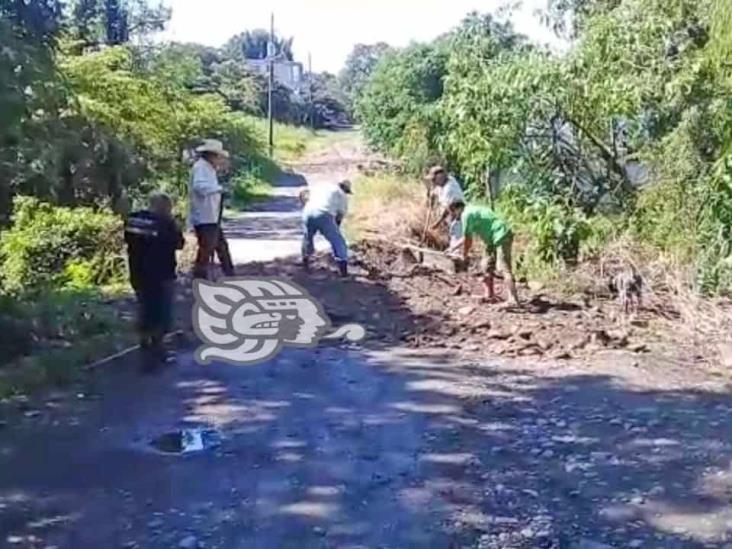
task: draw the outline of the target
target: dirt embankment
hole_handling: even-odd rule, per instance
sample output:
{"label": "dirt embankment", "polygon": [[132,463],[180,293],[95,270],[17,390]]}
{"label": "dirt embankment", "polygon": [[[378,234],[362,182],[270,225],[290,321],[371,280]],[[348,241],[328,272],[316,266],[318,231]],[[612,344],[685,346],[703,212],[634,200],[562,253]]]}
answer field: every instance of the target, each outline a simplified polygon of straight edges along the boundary
{"label": "dirt embankment", "polygon": [[409,261],[409,253],[384,243],[364,242],[358,248],[359,265],[366,270],[366,276],[380,280],[404,298],[414,313],[435,319],[407,339],[410,344],[416,346],[454,347],[512,357],[523,356],[565,359],[585,356],[600,349],[624,349],[638,354],[649,351],[650,325],[655,314],[645,310],[633,318],[618,320],[617,305],[609,295],[587,294],[571,301],[538,289],[533,291],[524,285],[522,289],[522,305],[516,308],[482,303],[474,296],[481,291],[476,277],[467,273],[449,273]]}

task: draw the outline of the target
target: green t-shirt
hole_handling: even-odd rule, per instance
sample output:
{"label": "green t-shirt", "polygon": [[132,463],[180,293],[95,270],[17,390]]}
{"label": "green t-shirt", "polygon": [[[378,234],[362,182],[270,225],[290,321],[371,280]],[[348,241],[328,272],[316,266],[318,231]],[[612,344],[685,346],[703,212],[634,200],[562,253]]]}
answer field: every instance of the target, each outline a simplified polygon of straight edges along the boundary
{"label": "green t-shirt", "polygon": [[496,215],[490,208],[476,205],[470,205],[465,207],[461,220],[462,221],[463,235],[466,237],[473,237],[476,235],[490,248],[494,248],[500,246],[511,233],[511,231],[506,222]]}

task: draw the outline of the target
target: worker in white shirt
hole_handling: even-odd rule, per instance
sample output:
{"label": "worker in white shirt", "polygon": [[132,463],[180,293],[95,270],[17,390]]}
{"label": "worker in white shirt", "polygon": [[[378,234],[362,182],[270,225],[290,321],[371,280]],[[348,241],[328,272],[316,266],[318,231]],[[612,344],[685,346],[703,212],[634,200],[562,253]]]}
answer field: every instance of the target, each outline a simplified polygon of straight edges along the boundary
{"label": "worker in white shirt", "polygon": [[193,166],[189,189],[190,211],[190,223],[193,227],[198,241],[198,247],[194,270],[194,278],[209,278],[209,270],[215,252],[218,257],[224,276],[234,276],[234,268],[228,245],[221,227],[221,222],[223,207],[223,188],[219,182],[217,172],[223,168],[229,155],[219,140],[208,139],[195,150],[200,156]]}
{"label": "worker in white shirt", "polygon": [[331,184],[314,185],[310,190],[309,195],[301,198],[306,200],[303,210],[303,231],[302,254],[304,268],[309,268],[311,258],[314,253],[314,238],[317,233],[322,234],[330,244],[341,275],[347,277],[348,251],[346,242],[340,230],[340,226],[348,210],[348,195],[352,194],[351,183],[346,180],[335,185]]}
{"label": "worker in white shirt", "polygon": [[[461,186],[453,176],[448,174],[442,166],[433,166],[426,177],[433,187],[433,195],[437,200],[439,208],[439,219],[432,225],[431,230],[437,230],[444,223],[450,219],[450,212],[449,208],[453,205],[459,203],[465,203],[465,198]],[[462,228],[460,218],[449,221],[450,248],[462,238]]]}

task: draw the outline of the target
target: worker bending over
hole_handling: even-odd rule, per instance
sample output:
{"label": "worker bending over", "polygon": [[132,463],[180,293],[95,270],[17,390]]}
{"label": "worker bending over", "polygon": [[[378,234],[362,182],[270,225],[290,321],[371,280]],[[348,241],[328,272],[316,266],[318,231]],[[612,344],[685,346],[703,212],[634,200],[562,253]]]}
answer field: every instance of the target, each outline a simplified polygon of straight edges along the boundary
{"label": "worker bending over", "polygon": [[467,265],[474,238],[478,237],[484,242],[486,253],[480,268],[484,290],[483,299],[492,302],[496,301],[494,282],[496,275],[496,265],[503,275],[511,304],[518,305],[518,297],[511,262],[513,234],[508,224],[489,208],[478,205],[466,205],[462,202],[456,202],[449,207],[450,215],[453,220],[461,220],[463,235],[456,243],[449,248],[449,253],[459,253]]}
{"label": "worker bending over", "polygon": [[317,233],[322,234],[330,244],[341,276],[347,276],[348,254],[347,244],[341,232],[340,226],[348,210],[348,195],[352,194],[350,181],[344,180],[336,185],[330,184],[319,184],[311,187],[309,193],[301,193],[300,200],[304,203],[303,212],[303,237],[302,248],[303,266],[308,270],[314,250],[314,238]]}

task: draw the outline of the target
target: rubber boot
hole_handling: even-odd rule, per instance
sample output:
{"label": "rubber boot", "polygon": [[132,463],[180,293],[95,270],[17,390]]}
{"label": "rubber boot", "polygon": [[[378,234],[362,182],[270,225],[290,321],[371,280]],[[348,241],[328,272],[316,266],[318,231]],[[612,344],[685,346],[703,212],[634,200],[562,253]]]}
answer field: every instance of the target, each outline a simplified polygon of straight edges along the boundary
{"label": "rubber boot", "polygon": [[338,268],[340,276],[344,278],[348,276],[348,266],[347,262],[343,261],[339,262],[338,263]]}

